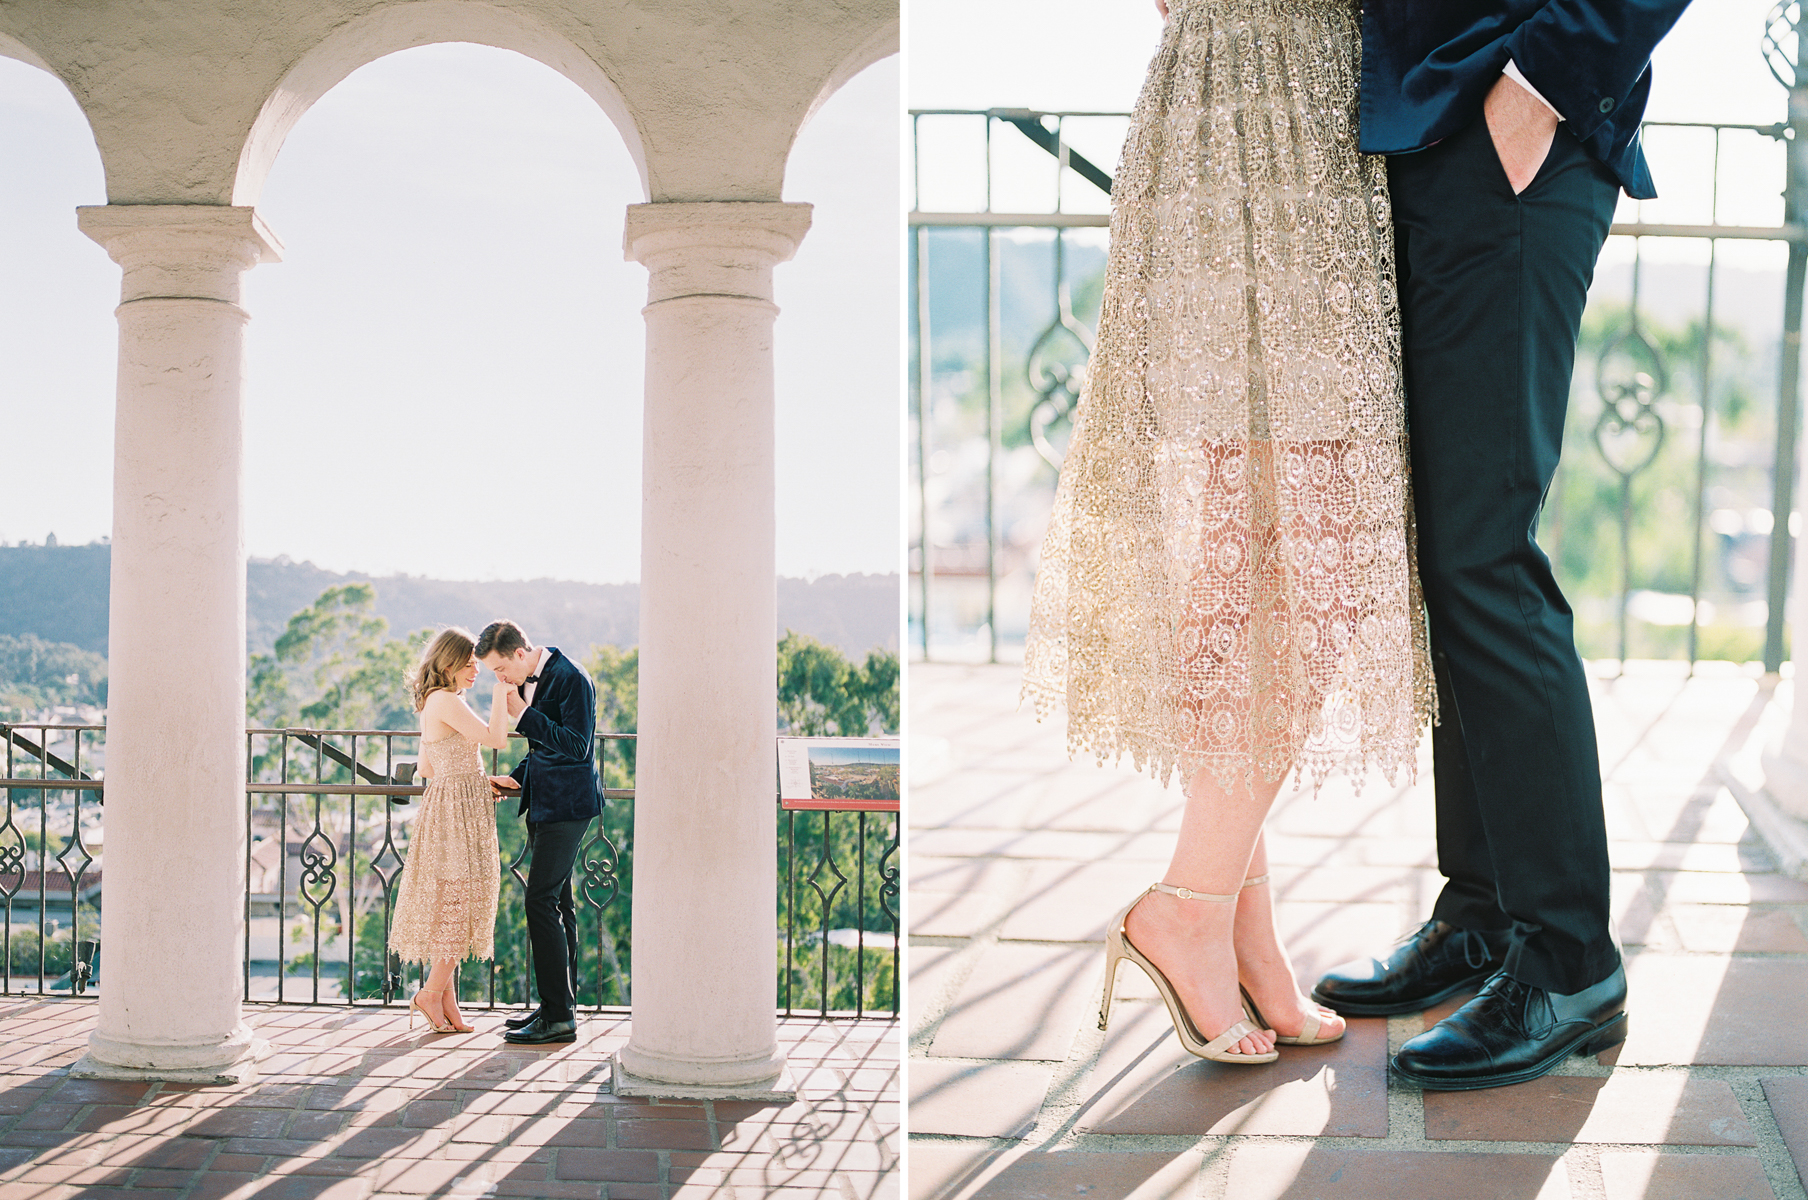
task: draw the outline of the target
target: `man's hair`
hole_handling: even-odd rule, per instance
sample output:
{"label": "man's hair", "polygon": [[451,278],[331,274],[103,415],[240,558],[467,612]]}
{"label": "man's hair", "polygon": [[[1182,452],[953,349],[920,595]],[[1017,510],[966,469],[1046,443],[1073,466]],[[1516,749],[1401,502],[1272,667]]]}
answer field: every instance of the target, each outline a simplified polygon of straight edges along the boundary
{"label": "man's hair", "polygon": [[481,659],[494,653],[509,657],[519,650],[533,648],[524,633],[513,621],[500,620],[491,623],[482,630],[476,642],[475,655]]}

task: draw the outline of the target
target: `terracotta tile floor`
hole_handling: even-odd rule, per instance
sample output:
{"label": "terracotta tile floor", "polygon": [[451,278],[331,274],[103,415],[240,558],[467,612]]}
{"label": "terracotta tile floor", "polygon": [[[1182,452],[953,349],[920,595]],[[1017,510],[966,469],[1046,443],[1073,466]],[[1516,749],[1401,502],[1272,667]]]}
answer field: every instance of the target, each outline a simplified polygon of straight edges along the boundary
{"label": "terracotta tile floor", "polygon": [[274,1045],[256,1083],[226,1088],[69,1080],[66,1068],[84,1053],[95,1015],[94,1000],[0,998],[0,1200],[161,1196],[173,1200],[331,1200],[421,1196],[687,1200],[881,1200],[899,1196],[898,1022],[783,1020],[779,1030],[801,1097],[793,1105],[627,1100],[610,1094],[608,1058],[628,1037],[625,1016],[588,1018],[576,1044],[537,1050],[502,1045],[502,1016],[466,1013],[477,1033],[440,1038],[409,1027],[404,1013],[248,1005],[247,1018]]}
{"label": "terracotta tile floor", "polygon": [[[1787,723],[1793,684],[1765,685],[1753,672],[1707,666],[1691,681],[1671,664],[1632,664],[1625,678],[1594,681],[1615,877],[1615,915],[1632,986],[1629,1041],[1598,1059],[1572,1059],[1545,1080],[1481,1093],[1423,1093],[1388,1077],[1386,1056],[1428,1019],[1359,1020],[1336,1046],[1286,1049],[1272,1066],[1233,1068],[1202,1062],[1180,1051],[1147,979],[1126,967],[1109,1034],[1096,1031],[1105,921],[1164,868],[1181,799],[1128,770],[1067,762],[1061,727],[1016,710],[1017,668],[911,665],[910,909],[906,1186],[911,1197],[1257,1200],[1386,1197],[1390,1200],[1803,1200],[1808,1158],[1808,1020],[1796,998],[1808,989],[1808,885],[1780,874],[1735,797],[1762,782],[1761,754]],[[1280,921],[1303,980],[1347,959],[1380,951],[1427,916],[1437,892],[1428,745],[1416,783],[1330,783],[1318,797],[1285,791],[1268,826]]]}

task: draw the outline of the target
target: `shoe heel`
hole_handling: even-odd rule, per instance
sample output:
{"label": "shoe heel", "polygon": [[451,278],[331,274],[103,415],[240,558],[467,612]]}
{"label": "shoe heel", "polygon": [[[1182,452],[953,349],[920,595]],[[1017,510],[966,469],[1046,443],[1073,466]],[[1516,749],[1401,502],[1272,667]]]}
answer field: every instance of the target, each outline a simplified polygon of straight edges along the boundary
{"label": "shoe heel", "polygon": [[1609,1022],[1601,1027],[1574,1052],[1580,1056],[1595,1055],[1623,1042],[1628,1034],[1628,1017],[1623,1012]]}
{"label": "shoe heel", "polygon": [[1098,1027],[1100,1031],[1106,1031],[1114,998],[1115,982],[1123,957],[1121,949],[1114,937],[1108,937],[1106,948],[1106,964],[1104,986],[1098,1018]]}

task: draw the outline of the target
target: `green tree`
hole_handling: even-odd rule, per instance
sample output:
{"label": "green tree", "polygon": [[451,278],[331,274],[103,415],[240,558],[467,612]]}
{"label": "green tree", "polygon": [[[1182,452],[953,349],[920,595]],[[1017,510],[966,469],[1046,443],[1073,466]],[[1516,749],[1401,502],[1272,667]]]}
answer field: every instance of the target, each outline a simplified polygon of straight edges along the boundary
{"label": "green tree", "polygon": [[0,635],[0,719],[19,719],[31,712],[59,705],[91,704],[105,705],[107,690],[107,662],[103,657],[72,644],[46,641],[30,633],[20,636]]}
{"label": "green tree", "polygon": [[900,729],[900,658],[896,652],[875,649],[868,653],[858,683],[858,691],[872,715],[872,722],[880,732],[889,735],[896,735]]}
{"label": "green tree", "polygon": [[[638,694],[638,647],[624,648],[594,644],[583,664],[597,688],[597,725],[600,732],[631,735],[637,734]],[[632,786],[635,760],[635,742],[631,739],[611,740],[600,749],[605,788],[626,788]]]}
{"label": "green tree", "polygon": [[849,663],[837,649],[789,629],[778,644],[778,688],[780,729],[794,736],[865,737],[878,733],[895,734],[899,729],[898,654],[879,650],[871,651],[862,667]]}
{"label": "green tree", "polygon": [[416,723],[403,680],[432,631],[422,630],[405,639],[387,638],[388,622],[374,612],[375,586],[361,582],[328,588],[311,605],[293,614],[270,654],[252,656],[248,665],[247,707],[249,719],[266,727],[407,729]]}

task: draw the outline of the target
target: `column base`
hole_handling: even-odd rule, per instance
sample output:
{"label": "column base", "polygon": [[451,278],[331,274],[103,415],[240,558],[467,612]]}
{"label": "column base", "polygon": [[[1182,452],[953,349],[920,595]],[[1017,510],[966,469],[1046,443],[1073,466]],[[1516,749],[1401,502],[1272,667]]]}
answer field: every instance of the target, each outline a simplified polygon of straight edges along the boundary
{"label": "column base", "polygon": [[90,1036],[90,1051],[69,1069],[71,1078],[200,1084],[228,1084],[249,1082],[257,1077],[256,1063],[270,1054],[271,1044],[243,1024],[223,1042],[192,1046],[150,1045],[116,1042],[97,1033]]}
{"label": "column base", "polygon": [[1766,776],[1765,787],[1784,813],[1798,820],[1808,820],[1808,753],[1801,737],[1793,736],[1797,731],[1793,720],[1778,743],[1771,746],[1762,756],[1761,761]]}
{"label": "column base", "polygon": [[1797,814],[1808,799],[1808,774],[1790,757],[1773,752],[1761,757],[1766,776],[1762,786],[1754,788],[1744,784],[1723,764],[1720,770],[1721,778],[1742,808],[1753,828],[1777,860],[1782,874],[1808,881],[1808,822]]}
{"label": "column base", "polygon": [[797,1098],[796,1083],[788,1067],[781,1065],[777,1074],[768,1080],[737,1084],[678,1083],[636,1075],[623,1066],[621,1052],[611,1055],[611,1090],[614,1095],[625,1097],[680,1099],[736,1100],[756,1102],[789,1103]]}

